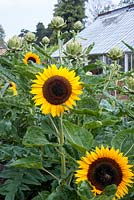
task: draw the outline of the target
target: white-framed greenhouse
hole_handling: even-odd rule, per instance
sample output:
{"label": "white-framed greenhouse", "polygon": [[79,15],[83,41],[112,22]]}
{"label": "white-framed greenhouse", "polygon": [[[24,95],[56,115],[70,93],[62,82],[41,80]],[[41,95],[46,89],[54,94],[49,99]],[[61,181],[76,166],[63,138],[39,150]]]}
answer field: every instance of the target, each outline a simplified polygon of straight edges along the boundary
{"label": "white-framed greenhouse", "polygon": [[[121,8],[116,9],[99,15],[93,23],[89,25],[79,33],[77,37],[78,41],[82,44],[83,48],[86,48],[93,43],[95,43],[94,47],[93,48],[90,52],[90,56],[97,57],[107,63],[110,64],[111,60],[107,57],[107,53],[113,48],[115,47],[119,47],[123,52],[124,53],[123,57],[119,62],[123,67],[123,69],[125,72],[131,69],[134,69],[134,53],[121,41],[123,41],[131,46],[134,46],[134,4]],[[55,51],[52,56],[55,57],[59,57],[58,52],[59,51]]]}

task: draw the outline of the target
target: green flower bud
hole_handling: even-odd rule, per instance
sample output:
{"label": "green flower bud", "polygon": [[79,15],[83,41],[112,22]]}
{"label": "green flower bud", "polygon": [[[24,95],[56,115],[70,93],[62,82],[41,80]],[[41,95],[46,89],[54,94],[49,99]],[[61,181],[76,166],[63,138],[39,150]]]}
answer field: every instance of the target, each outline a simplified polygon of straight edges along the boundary
{"label": "green flower bud", "polygon": [[22,45],[22,41],[21,40],[19,37],[15,35],[16,36],[14,36],[8,40],[7,45],[10,50],[21,50]]}
{"label": "green flower bud", "polygon": [[75,22],[73,27],[75,31],[79,31],[82,30],[83,26],[84,25],[80,22],[82,21],[79,21]]}
{"label": "green flower bud", "polygon": [[49,44],[50,40],[47,36],[46,36],[42,38],[42,43],[45,45]]}
{"label": "green flower bud", "polygon": [[26,41],[30,43],[34,42],[36,39],[35,34],[31,32],[27,32],[24,38],[25,38]]}
{"label": "green flower bud", "polygon": [[114,48],[113,48],[108,52],[107,56],[113,60],[117,60],[123,56],[123,52],[120,48],[116,47]]}
{"label": "green flower bud", "polygon": [[82,52],[82,45],[77,41],[73,41],[68,43],[67,42],[66,49],[66,53],[72,55],[73,56],[77,56],[81,54]]}
{"label": "green flower bud", "polygon": [[64,19],[62,18],[63,17],[57,16],[53,18],[51,22],[52,27],[58,30],[62,29],[65,25]]}

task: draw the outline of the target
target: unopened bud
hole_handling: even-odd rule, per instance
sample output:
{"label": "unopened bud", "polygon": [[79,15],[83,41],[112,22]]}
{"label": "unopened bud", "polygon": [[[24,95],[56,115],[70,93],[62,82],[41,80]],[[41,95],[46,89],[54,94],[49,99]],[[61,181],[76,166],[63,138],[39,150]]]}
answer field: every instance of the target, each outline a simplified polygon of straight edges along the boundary
{"label": "unopened bud", "polygon": [[20,38],[19,37],[15,35],[16,36],[14,36],[8,40],[7,45],[10,50],[20,50],[22,46],[22,42]]}
{"label": "unopened bud", "polygon": [[65,25],[64,19],[62,18],[63,17],[57,16],[53,18],[51,22],[52,27],[58,30],[62,29]]}
{"label": "unopened bud", "polygon": [[66,46],[66,53],[71,55],[76,56],[80,55],[82,51],[82,45],[77,41],[72,41],[74,42],[69,42]]}
{"label": "unopened bud", "polygon": [[46,36],[42,38],[42,43],[45,45],[49,44],[50,40],[47,36]]}
{"label": "unopened bud", "polygon": [[35,34],[31,32],[27,32],[24,38],[25,38],[26,41],[30,43],[34,42],[36,39]]}
{"label": "unopened bud", "polygon": [[79,21],[75,22],[73,27],[75,31],[79,31],[82,30],[83,26],[84,25],[80,22],[82,21]]}
{"label": "unopened bud", "polygon": [[113,60],[117,60],[123,56],[123,52],[120,48],[116,47],[114,48],[113,48],[108,52],[107,56]]}

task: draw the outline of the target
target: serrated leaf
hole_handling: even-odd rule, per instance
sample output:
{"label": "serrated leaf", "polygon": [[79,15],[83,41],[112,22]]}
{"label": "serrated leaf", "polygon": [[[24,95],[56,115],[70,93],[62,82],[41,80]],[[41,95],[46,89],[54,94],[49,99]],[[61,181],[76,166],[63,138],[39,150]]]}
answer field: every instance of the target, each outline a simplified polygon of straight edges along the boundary
{"label": "serrated leaf", "polygon": [[80,199],[75,190],[71,188],[69,188],[69,187],[65,185],[60,185],[62,186],[58,186],[55,191],[50,194],[47,199],[48,200],[63,200],[61,199],[68,200],[80,200]]}
{"label": "serrated leaf", "polygon": [[95,200],[113,200],[114,199],[117,188],[117,186],[113,184],[114,185],[110,185],[106,186],[102,194],[95,197]]}
{"label": "serrated leaf", "polygon": [[43,191],[41,192],[37,195],[37,196],[32,199],[33,200],[44,200],[48,198],[46,197],[48,197],[50,193],[47,191]]}
{"label": "serrated leaf", "polygon": [[57,63],[57,60],[56,59],[52,57],[41,48],[37,45],[35,44],[33,44],[34,48],[42,54],[51,60],[55,63]]}
{"label": "serrated leaf", "polygon": [[106,188],[105,186],[104,193],[108,196],[110,196],[115,195],[115,194],[117,190],[117,186],[114,184],[110,185],[109,184]]}
{"label": "serrated leaf", "polygon": [[93,193],[91,191],[91,187],[87,181],[83,181],[79,184],[78,189],[78,193],[81,198],[81,200],[86,200],[94,198],[93,197]]}
{"label": "serrated leaf", "polygon": [[23,138],[23,143],[22,141],[23,145],[24,145],[28,147],[39,147],[44,146],[48,144],[49,144],[49,142],[45,137],[45,135],[43,129],[37,126],[31,126],[33,127],[29,127],[24,137]]}
{"label": "serrated leaf", "polygon": [[93,141],[93,137],[91,133],[86,129],[73,124],[68,121],[64,121],[64,124],[65,136],[69,143],[75,148],[83,153],[87,150],[89,150],[91,146]]}
{"label": "serrated leaf", "polygon": [[86,122],[84,125],[85,128],[88,129],[95,129],[101,127],[103,126],[101,125],[103,125],[101,121],[89,121],[91,122]]}
{"label": "serrated leaf", "polygon": [[14,167],[23,168],[38,169],[43,169],[42,162],[40,158],[38,157],[40,156],[30,156],[26,158],[22,158],[17,160],[10,164],[9,165],[9,166]]}
{"label": "serrated leaf", "polygon": [[22,109],[22,108],[26,110],[27,110],[30,105],[31,104],[23,103],[22,103],[18,97],[12,96],[14,97],[8,97],[0,98],[0,108],[15,107],[18,109]]}
{"label": "serrated leaf", "polygon": [[87,108],[82,108],[84,109],[77,109],[73,110],[73,113],[80,114],[86,114],[90,116],[98,116],[99,114],[99,112],[97,111],[91,110]]}
{"label": "serrated leaf", "polygon": [[121,121],[120,117],[118,120],[109,119],[105,119],[100,122],[102,122],[102,126],[110,126],[115,124]]}
{"label": "serrated leaf", "polygon": [[134,128],[130,128],[128,129],[123,130],[119,132],[118,132],[114,138],[113,138],[111,142],[112,146],[113,146],[117,149],[120,149],[121,152],[122,150],[125,154],[127,151],[127,155],[132,155],[134,150]]}

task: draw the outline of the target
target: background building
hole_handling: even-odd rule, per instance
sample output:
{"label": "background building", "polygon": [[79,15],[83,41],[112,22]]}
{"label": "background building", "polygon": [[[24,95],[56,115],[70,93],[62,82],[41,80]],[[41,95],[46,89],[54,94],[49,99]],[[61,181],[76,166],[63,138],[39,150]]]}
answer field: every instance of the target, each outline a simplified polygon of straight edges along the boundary
{"label": "background building", "polygon": [[[134,70],[134,53],[121,41],[123,41],[131,46],[134,46],[134,4],[121,8],[116,9],[99,15],[98,16],[94,22],[88,26],[78,34],[78,41],[82,44],[83,48],[86,48],[93,43],[95,43],[94,47],[93,48],[90,53],[90,58],[98,58],[109,64],[111,63],[111,61],[107,56],[108,51],[113,48],[117,47],[121,48],[124,53],[124,54],[123,58],[118,62],[123,66],[123,71],[127,71],[133,68]],[[55,51],[53,55],[54,57],[58,57],[58,51]]]}

